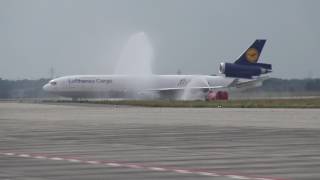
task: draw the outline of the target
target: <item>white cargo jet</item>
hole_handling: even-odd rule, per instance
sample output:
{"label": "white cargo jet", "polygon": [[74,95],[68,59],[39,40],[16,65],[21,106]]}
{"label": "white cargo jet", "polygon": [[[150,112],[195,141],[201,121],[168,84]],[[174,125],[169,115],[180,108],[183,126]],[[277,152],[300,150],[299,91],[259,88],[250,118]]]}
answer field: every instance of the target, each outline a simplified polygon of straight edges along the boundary
{"label": "white cargo jet", "polygon": [[259,75],[270,73],[272,68],[271,64],[257,63],[266,40],[257,40],[233,63],[221,63],[219,68],[221,76],[199,75],[154,75],[148,76],[138,75],[80,75],[66,76],[54,79],[44,86],[43,89],[50,93],[65,97],[69,97],[75,100],[82,98],[125,98],[144,99],[148,98],[157,99],[155,98],[164,99],[204,99],[208,100],[223,99],[228,99],[227,91],[231,89],[239,89],[259,86],[266,78]]}

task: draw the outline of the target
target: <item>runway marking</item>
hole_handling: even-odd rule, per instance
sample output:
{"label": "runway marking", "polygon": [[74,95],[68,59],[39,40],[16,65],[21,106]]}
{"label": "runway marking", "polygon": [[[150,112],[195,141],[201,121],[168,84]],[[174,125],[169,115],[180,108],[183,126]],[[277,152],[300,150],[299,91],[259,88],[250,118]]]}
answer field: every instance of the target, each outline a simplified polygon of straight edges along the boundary
{"label": "runway marking", "polygon": [[203,176],[220,177],[225,177],[230,179],[243,180],[286,180],[284,179],[275,178],[267,177],[256,177],[243,175],[239,175],[232,173],[227,174],[223,173],[207,171],[203,171],[178,168],[170,168],[164,167],[150,166],[132,163],[128,163],[112,162],[113,161],[106,162],[94,160],[84,160],[77,158],[68,158],[57,156],[44,155],[23,153],[4,152],[0,152],[0,155],[9,156],[19,157],[24,158],[28,158],[45,160],[60,161],[66,161],[72,163],[83,163],[93,165],[105,165],[111,167],[117,167],[128,168],[145,170],[163,172],[174,172],[180,174],[191,174]]}
{"label": "runway marking", "polygon": [[91,164],[102,164],[98,161],[86,161],[86,163]]}
{"label": "runway marking", "polygon": [[34,158],[39,159],[47,159],[47,157],[43,156],[34,156]]}
{"label": "runway marking", "polygon": [[31,157],[31,155],[27,154],[20,154],[17,156],[22,157]]}
{"label": "runway marking", "polygon": [[249,179],[250,180],[250,178],[244,176],[234,175],[225,175],[228,177],[235,179],[248,180]]}
{"label": "runway marking", "polygon": [[133,164],[128,164],[124,166],[127,167],[137,169],[142,169],[143,167],[139,165]]}
{"label": "runway marking", "polygon": [[178,169],[174,169],[173,171],[178,173],[185,174],[194,173],[188,170]]}
{"label": "runway marking", "polygon": [[205,176],[215,176],[216,177],[221,175],[215,174],[217,173],[203,172],[197,172],[197,174]]}
{"label": "runway marking", "polygon": [[117,163],[106,163],[106,165],[116,167],[118,167],[123,166],[121,164]]}
{"label": "runway marking", "polygon": [[74,163],[78,163],[83,161],[76,159],[75,159],[65,159],[68,161]]}
{"label": "runway marking", "polygon": [[48,159],[58,161],[62,160],[66,160],[63,158],[57,157],[53,157]]}
{"label": "runway marking", "polygon": [[155,171],[167,171],[167,169],[158,167],[149,167],[148,169]]}

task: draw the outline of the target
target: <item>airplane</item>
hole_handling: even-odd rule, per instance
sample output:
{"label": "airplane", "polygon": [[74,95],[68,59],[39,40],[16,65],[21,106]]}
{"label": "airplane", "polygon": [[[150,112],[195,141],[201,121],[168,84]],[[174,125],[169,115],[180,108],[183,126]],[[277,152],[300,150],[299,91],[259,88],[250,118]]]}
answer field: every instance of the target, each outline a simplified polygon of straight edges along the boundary
{"label": "airplane", "polygon": [[265,39],[256,39],[253,43],[234,63],[228,63],[224,62],[220,63],[219,69],[220,75],[157,75],[155,74],[146,76],[142,75],[119,74],[105,75],[77,75],[60,77],[52,80],[43,86],[43,90],[50,93],[64,97],[72,98],[72,100],[78,100],[82,98],[108,98],[143,99],[164,99],[187,100],[192,99],[211,100],[228,99],[228,92],[233,90],[244,89],[261,86],[263,81],[269,78],[263,75],[272,72],[272,64],[258,63],[259,58],[266,41]]}

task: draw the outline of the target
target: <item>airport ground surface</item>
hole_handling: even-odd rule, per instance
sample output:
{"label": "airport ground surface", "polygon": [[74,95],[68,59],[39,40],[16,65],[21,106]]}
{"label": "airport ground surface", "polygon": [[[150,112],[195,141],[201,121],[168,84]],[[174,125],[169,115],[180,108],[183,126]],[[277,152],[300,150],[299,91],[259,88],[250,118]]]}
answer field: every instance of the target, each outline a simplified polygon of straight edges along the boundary
{"label": "airport ground surface", "polygon": [[316,109],[244,109],[150,108],[102,105],[56,105],[1,102],[0,107],[0,180],[11,180],[29,179],[36,180],[59,179],[140,179],[205,179],[224,180],[241,179],[272,180],[279,179],[320,180],[320,110]]}

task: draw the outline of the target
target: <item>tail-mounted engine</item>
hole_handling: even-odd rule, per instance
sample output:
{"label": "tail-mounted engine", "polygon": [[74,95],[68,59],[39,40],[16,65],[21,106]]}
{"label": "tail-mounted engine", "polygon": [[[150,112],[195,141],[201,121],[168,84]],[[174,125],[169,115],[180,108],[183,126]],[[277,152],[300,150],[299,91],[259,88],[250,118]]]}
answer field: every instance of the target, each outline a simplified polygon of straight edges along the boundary
{"label": "tail-mounted engine", "polygon": [[226,77],[246,78],[251,78],[254,76],[259,76],[262,74],[266,74],[272,72],[272,69],[271,64],[258,63],[250,64],[244,64],[224,63],[220,63],[219,71],[221,74],[225,74]]}

